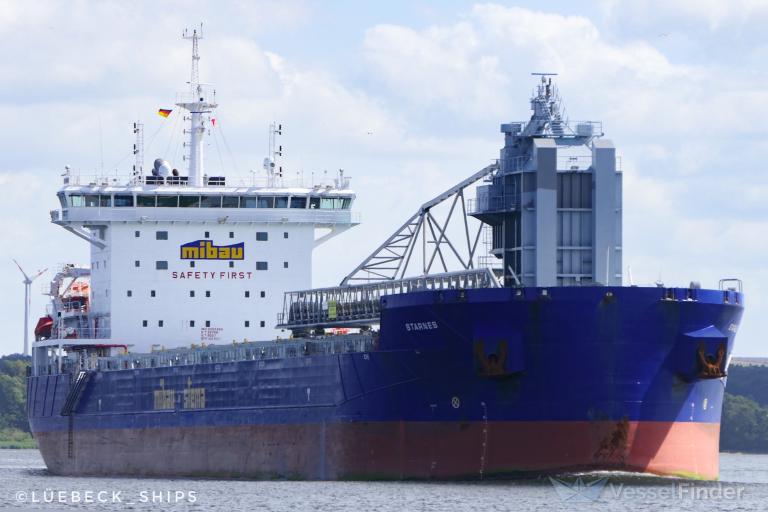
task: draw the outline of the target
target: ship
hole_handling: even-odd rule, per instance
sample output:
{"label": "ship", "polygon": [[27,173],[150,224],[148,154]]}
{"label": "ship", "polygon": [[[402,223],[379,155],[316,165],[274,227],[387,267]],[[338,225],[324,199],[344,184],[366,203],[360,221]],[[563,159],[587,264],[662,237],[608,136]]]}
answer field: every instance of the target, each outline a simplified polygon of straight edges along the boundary
{"label": "ship", "polygon": [[624,284],[622,249],[622,174],[620,161],[600,122],[568,120],[553,74],[536,74],[529,121],[501,123],[504,141],[499,158],[428,200],[336,286],[312,288],[312,249],[359,223],[349,177],[340,171],[330,184],[288,184],[279,160],[281,124],[272,125],[264,175],[242,184],[204,171],[204,139],[214,128],[215,95],[197,77],[202,29],[184,33],[192,44],[191,90],[175,104],[189,122],[186,167],[182,172],[160,157],[146,173],[140,158],[126,179],[85,177],[67,168],[51,220],[90,245],[90,266],[62,265],[46,290],[52,300],[36,328],[27,391],[28,422],[51,474],[330,480],[489,479],[579,471],[629,471],[707,479],[718,478],[720,421],[728,367],[744,306],[741,280],[725,278],[715,287]]}

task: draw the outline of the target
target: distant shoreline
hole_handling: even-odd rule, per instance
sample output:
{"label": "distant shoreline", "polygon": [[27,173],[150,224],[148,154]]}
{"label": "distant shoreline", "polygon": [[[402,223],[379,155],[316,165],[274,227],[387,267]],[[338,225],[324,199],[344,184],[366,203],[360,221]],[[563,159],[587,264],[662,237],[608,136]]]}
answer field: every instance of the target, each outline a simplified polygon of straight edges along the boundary
{"label": "distant shoreline", "polygon": [[768,366],[768,357],[731,357],[731,365],[744,366]]}
{"label": "distant shoreline", "polygon": [[37,449],[38,447],[36,440],[27,432],[13,428],[8,428],[4,429],[0,429],[0,449]]}

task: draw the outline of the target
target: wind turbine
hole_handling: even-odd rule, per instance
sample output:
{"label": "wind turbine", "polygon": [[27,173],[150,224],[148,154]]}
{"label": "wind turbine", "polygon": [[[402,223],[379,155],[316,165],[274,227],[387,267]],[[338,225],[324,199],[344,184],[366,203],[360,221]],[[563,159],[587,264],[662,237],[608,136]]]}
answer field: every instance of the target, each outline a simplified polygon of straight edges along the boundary
{"label": "wind turbine", "polygon": [[30,291],[32,282],[42,274],[47,271],[47,268],[39,271],[31,278],[26,274],[17,261],[14,258],[13,260],[21,272],[24,277],[23,283],[25,286],[25,297],[24,320],[24,344],[23,355],[29,355],[29,342],[28,338],[29,332],[28,326],[29,322]]}

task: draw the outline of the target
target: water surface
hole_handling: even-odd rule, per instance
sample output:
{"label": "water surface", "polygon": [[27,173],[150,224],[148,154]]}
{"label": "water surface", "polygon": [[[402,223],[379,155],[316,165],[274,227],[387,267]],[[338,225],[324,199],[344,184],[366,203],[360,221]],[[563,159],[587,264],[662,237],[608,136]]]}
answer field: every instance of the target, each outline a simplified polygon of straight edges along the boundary
{"label": "water surface", "polygon": [[222,511],[231,512],[264,511],[284,512],[366,510],[400,512],[423,511],[525,511],[544,510],[551,512],[571,510],[588,511],[687,511],[691,510],[724,511],[762,511],[768,509],[768,455],[721,454],[721,482],[701,482],[618,473],[605,473],[563,476],[561,485],[555,486],[548,478],[501,482],[443,483],[419,482],[349,482],[237,481],[182,479],[62,477],[49,475],[37,450],[0,450],[0,510],[71,510],[108,511],[117,510]]}

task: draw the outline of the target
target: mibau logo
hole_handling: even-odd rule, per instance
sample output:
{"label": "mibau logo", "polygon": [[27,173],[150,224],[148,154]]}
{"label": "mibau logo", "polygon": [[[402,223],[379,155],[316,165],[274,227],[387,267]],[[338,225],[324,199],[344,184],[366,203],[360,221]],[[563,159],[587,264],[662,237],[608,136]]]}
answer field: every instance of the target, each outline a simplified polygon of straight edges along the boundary
{"label": "mibau logo", "polygon": [[180,246],[180,259],[187,259],[227,260],[244,260],[244,242],[239,243],[226,246],[216,246],[209,240],[196,240],[198,241],[189,242]]}

